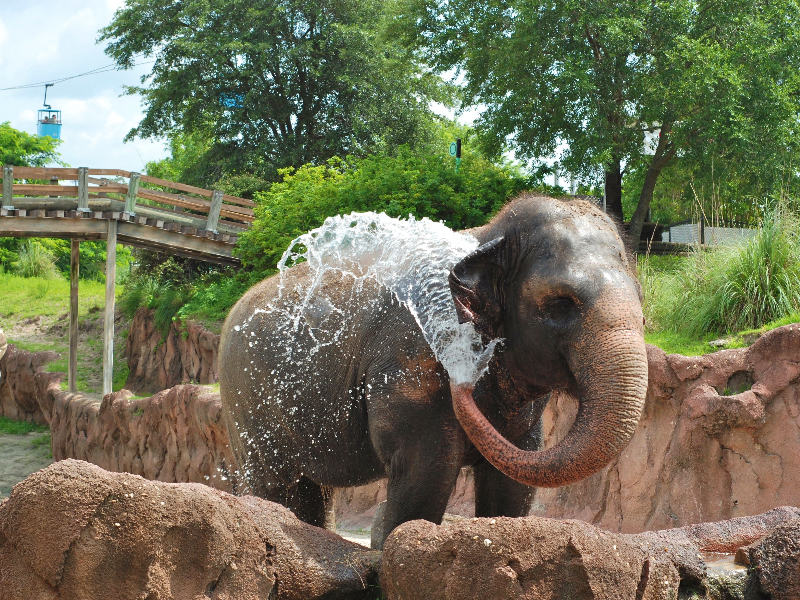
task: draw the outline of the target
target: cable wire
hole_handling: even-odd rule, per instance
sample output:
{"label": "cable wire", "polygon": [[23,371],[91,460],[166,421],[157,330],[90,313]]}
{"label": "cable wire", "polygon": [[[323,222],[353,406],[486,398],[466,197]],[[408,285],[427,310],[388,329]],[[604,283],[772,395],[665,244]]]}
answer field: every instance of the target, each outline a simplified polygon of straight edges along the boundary
{"label": "cable wire", "polygon": [[[0,88],[0,91],[4,91],[20,89],[26,89],[40,87],[46,84],[56,84],[76,78],[85,76],[120,70],[115,62],[114,64],[104,66],[79,74],[54,80],[49,80],[17,86],[15,86],[4,88]],[[135,66],[154,63],[156,61],[146,61],[132,64],[131,66]]]}

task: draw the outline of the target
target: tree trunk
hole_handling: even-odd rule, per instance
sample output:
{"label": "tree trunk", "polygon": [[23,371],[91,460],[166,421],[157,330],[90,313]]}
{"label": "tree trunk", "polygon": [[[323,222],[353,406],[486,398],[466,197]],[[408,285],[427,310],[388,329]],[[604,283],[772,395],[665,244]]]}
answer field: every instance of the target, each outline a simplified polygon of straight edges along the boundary
{"label": "tree trunk", "polygon": [[613,157],[605,172],[605,182],[606,212],[618,220],[619,224],[623,222],[622,197],[622,181],[621,160],[617,157]]}
{"label": "tree trunk", "polygon": [[675,148],[667,141],[669,128],[662,126],[662,132],[660,136],[657,148],[647,172],[636,210],[631,218],[629,234],[633,252],[637,252],[642,229],[653,197],[655,185],[660,174],[663,169],[675,155]]}

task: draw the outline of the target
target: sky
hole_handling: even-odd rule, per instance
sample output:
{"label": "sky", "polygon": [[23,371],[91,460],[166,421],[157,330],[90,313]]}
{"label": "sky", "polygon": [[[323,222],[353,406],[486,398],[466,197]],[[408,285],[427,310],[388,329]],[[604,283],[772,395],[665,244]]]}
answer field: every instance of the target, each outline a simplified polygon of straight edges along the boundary
{"label": "sky", "polygon": [[[124,4],[124,0],[0,0],[0,89],[43,81],[41,86],[25,89],[0,91],[0,122],[9,121],[12,127],[32,134],[36,133],[37,110],[42,108],[45,82],[75,75],[112,64],[112,60],[104,52],[105,43],[97,45],[98,30],[110,23],[115,11]],[[111,168],[142,171],[146,162],[168,156],[164,140],[135,140],[124,144],[123,137],[141,120],[143,113],[140,96],[121,96],[124,85],[139,85],[141,75],[148,73],[151,65],[144,64],[127,71],[112,71],[72,79],[48,88],[48,104],[62,111],[62,143],[59,149],[63,161],[74,167]]]}

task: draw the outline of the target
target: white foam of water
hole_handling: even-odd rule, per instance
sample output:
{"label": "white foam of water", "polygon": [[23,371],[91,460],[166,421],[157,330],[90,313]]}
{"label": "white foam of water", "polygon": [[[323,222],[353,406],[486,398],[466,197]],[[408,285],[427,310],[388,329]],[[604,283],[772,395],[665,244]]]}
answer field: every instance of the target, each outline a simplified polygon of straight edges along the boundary
{"label": "white foam of water", "polygon": [[328,218],[322,226],[298,237],[290,244],[278,265],[281,272],[301,259],[307,261],[313,272],[313,282],[306,290],[303,303],[296,307],[293,317],[296,328],[309,302],[320,302],[316,297],[323,274],[328,270],[336,269],[360,279],[372,278],[390,290],[409,310],[418,324],[426,340],[454,383],[475,383],[488,366],[496,341],[484,344],[472,324],[459,324],[448,282],[449,272],[458,261],[478,247],[478,241],[469,234],[454,232],[443,224],[426,218],[416,219],[411,215],[407,220],[392,218],[383,213],[366,212]]}

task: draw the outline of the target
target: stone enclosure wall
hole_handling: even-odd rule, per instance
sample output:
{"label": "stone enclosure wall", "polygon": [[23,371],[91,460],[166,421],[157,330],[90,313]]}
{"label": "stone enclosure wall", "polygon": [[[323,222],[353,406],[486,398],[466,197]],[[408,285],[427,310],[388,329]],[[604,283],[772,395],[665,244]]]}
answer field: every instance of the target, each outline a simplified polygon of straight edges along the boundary
{"label": "stone enclosure wall", "polygon": [[[791,474],[800,472],[800,323],[768,332],[749,348],[722,351],[701,357],[672,356],[649,346],[650,380],[644,413],[632,441],[620,457],[599,473],[569,487],[537,490],[532,514],[560,518],[577,518],[611,531],[624,533],[667,528],[761,513],[780,505],[800,506],[800,482]],[[59,390],[60,375],[41,372],[41,366],[49,358],[10,349],[0,362],[0,408],[10,417],[14,410],[28,420],[43,419],[51,424],[54,458],[84,459],[111,471],[126,471],[161,481],[206,483],[223,491],[237,491],[236,471],[221,417],[220,397],[199,386],[180,386],[137,401],[124,391],[106,396],[102,402],[94,402]],[[383,481],[366,487],[337,491],[341,518],[351,526],[367,526],[375,505],[386,497]],[[552,445],[566,433],[577,407],[573,399],[561,396],[552,400],[545,414],[546,445]],[[470,516],[473,510],[471,476],[464,472],[453,495],[448,512]],[[142,365],[155,361],[141,357]]]}
{"label": "stone enclosure wall", "polygon": [[156,328],[153,319],[153,311],[141,307],[135,314],[131,323],[126,343],[126,355],[129,368],[129,374],[125,387],[138,394],[155,393],[182,383],[197,383],[206,384],[217,382],[217,353],[220,336],[211,332],[194,322],[173,322],[165,339]]}

